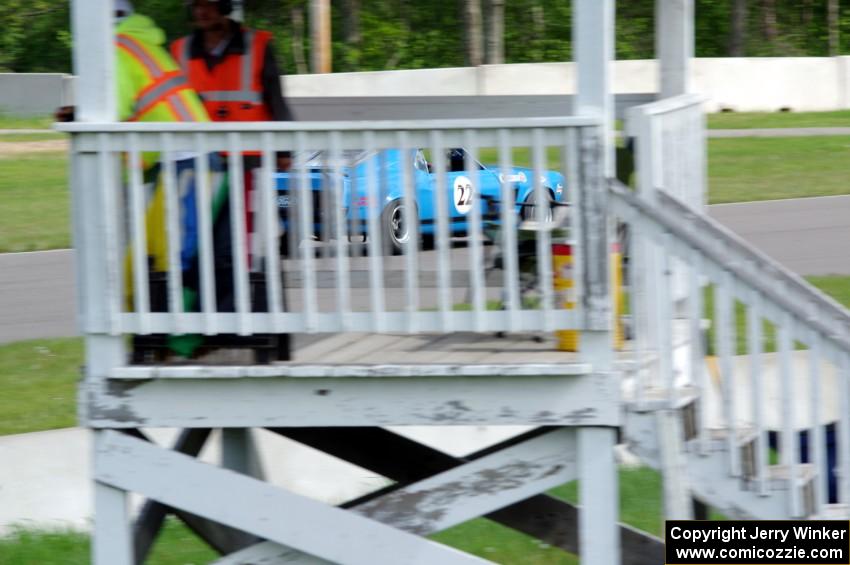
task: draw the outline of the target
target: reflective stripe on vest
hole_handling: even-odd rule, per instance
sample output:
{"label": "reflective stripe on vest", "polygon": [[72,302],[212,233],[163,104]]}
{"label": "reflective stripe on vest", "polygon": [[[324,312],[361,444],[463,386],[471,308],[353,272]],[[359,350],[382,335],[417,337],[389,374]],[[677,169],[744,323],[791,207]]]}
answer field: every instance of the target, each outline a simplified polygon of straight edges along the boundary
{"label": "reflective stripe on vest", "polygon": [[184,71],[188,72],[189,67],[189,63],[191,56],[191,43],[190,36],[182,39],[182,44],[183,48],[180,52],[180,64]]}
{"label": "reflective stripe on vest", "polygon": [[158,103],[162,102],[168,105],[175,117],[181,121],[195,121],[195,117],[180,96],[179,92],[190,89],[186,76],[179,70],[165,71],[157,61],[134,39],[125,35],[118,35],[116,41],[119,47],[124,49],[138,62],[143,66],[153,82],[140,92],[134,106],[134,113],[129,121],[138,121]]}
{"label": "reflective stripe on vest", "polygon": [[269,32],[241,29],[245,49],[240,53],[226,53],[212,68],[208,66],[206,57],[196,55],[194,36],[188,36],[175,41],[171,47],[171,53],[182,65],[191,85],[198,94],[211,118],[216,121],[263,121],[272,119],[271,109],[265,102],[263,95],[261,69],[263,58],[267,44],[270,39]]}
{"label": "reflective stripe on vest", "polygon": [[201,94],[202,98],[206,101],[225,102],[248,102],[258,104],[262,102],[262,98],[260,93],[253,91],[202,91]]}
{"label": "reflective stripe on vest", "polygon": [[[262,94],[253,88],[253,76],[254,60],[256,56],[256,50],[254,42],[256,34],[252,29],[244,32],[244,51],[240,58],[240,79],[239,90],[199,90],[199,94],[204,101],[221,102],[240,102],[258,104],[262,104]],[[191,54],[191,38],[184,38],[181,53],[181,61],[183,68],[187,70]]]}
{"label": "reflective stripe on vest", "polygon": [[136,114],[165,97],[173,90],[188,88],[188,81],[182,73],[179,72],[169,73],[169,76],[155,83],[140,93],[135,105]]}
{"label": "reflective stripe on vest", "polygon": [[119,46],[124,48],[140,63],[145,67],[149,75],[153,78],[157,78],[164,73],[157,62],[146,52],[144,48],[131,38],[125,35],[118,35],[116,40]]}
{"label": "reflective stripe on vest", "polygon": [[242,65],[241,74],[241,92],[254,92],[252,81],[252,73],[256,48],[254,43],[255,35],[254,31],[247,31],[244,35],[245,50],[241,61]]}

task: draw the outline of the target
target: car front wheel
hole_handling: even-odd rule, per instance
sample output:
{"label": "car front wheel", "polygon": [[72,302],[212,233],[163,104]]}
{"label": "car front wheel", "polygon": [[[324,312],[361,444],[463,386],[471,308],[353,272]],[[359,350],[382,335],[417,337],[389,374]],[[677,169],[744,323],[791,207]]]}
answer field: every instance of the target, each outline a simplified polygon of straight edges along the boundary
{"label": "car front wheel", "polygon": [[[531,192],[526,198],[523,204],[521,212],[521,218],[524,222],[529,220],[536,221],[537,219],[537,210],[536,212],[537,197],[535,193]],[[548,204],[544,213],[544,222],[551,222],[553,218],[553,201],[551,193],[547,190],[546,197],[546,201]]]}
{"label": "car front wheel", "polygon": [[[399,199],[391,202],[387,205],[381,215],[382,239],[382,244],[386,253],[392,255],[401,254],[403,250],[411,241],[411,231],[404,218],[405,210],[405,202]],[[414,219],[416,216],[416,212],[414,208]]]}

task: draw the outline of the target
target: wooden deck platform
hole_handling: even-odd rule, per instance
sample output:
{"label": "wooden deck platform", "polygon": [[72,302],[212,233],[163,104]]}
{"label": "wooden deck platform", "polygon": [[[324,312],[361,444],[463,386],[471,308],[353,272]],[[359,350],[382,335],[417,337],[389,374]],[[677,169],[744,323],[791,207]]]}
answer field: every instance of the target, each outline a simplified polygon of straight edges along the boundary
{"label": "wooden deck platform", "polygon": [[[557,350],[554,336],[527,334],[510,334],[500,337],[492,333],[472,333],[403,335],[364,333],[346,333],[323,336],[296,336],[292,360],[265,365],[253,365],[249,351],[233,350],[220,352],[200,360],[153,366],[131,366],[115,369],[110,377],[119,379],[282,377],[435,376],[462,376],[579,375],[592,373],[590,363],[580,361],[578,353]],[[632,361],[628,351],[619,354],[618,369],[626,369]]]}
{"label": "wooden deck platform", "polygon": [[[601,371],[575,354],[556,350],[553,335],[537,340],[532,333],[499,337],[492,333],[459,333],[439,336],[354,333],[323,336],[295,336],[294,360],[258,366],[234,358],[232,363],[118,366],[110,369],[106,380],[82,383],[87,425],[97,428],[150,427],[250,427],[436,425],[520,425],[617,426],[620,415],[621,367]],[[634,363],[627,352],[617,364]]]}

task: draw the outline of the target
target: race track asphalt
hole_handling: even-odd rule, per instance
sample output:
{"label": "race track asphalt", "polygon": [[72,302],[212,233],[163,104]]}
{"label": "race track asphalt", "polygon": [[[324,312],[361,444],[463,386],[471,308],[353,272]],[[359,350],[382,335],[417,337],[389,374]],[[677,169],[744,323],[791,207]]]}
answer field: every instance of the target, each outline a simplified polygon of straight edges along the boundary
{"label": "race track asphalt", "polygon": [[[850,274],[850,254],[847,249],[850,238],[850,196],[824,197],[710,206],[710,215],[783,264],[800,275]],[[43,252],[0,254],[0,343],[29,339],[77,335],[73,250],[57,250]],[[434,259],[423,252],[422,264],[432,263]],[[403,287],[396,291],[403,294]]]}

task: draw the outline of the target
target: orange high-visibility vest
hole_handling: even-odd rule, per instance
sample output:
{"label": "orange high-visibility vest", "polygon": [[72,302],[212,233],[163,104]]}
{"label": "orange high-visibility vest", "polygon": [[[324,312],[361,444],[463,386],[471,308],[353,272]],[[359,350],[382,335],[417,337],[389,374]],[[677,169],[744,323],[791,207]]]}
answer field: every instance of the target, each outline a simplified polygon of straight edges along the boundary
{"label": "orange high-visibility vest", "polygon": [[273,120],[271,110],[264,102],[262,96],[262,67],[266,47],[271,38],[270,32],[243,29],[245,49],[243,54],[226,54],[220,63],[210,70],[203,58],[191,58],[191,36],[180,38],[171,45],[172,54],[187,74],[191,85],[199,94],[211,119],[215,121],[269,121]]}

